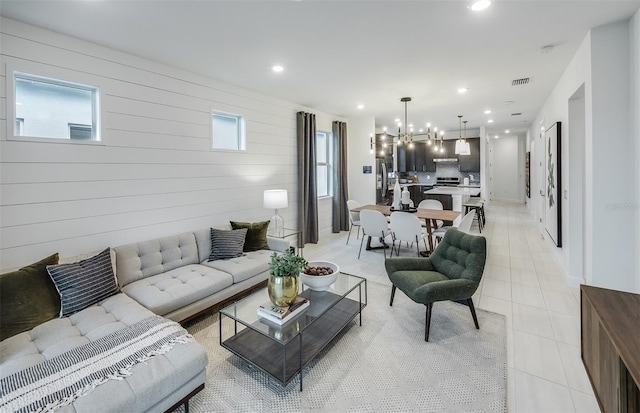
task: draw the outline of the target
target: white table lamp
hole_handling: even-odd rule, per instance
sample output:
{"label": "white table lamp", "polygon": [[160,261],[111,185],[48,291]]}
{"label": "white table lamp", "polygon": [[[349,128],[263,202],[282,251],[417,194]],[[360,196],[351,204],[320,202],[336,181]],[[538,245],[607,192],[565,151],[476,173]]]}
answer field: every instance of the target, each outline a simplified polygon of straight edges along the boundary
{"label": "white table lamp", "polygon": [[288,201],[287,190],[279,189],[264,191],[263,205],[264,208],[275,209],[275,215],[271,218],[268,232],[273,235],[281,237],[284,236],[284,220],[278,213],[278,209],[288,207]]}

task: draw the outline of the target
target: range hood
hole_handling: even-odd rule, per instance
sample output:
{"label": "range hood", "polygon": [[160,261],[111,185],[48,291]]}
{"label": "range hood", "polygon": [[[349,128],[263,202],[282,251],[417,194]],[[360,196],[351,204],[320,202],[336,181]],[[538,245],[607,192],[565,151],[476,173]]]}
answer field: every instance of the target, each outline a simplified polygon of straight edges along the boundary
{"label": "range hood", "polygon": [[432,160],[437,163],[456,163],[458,162],[458,158],[436,158]]}

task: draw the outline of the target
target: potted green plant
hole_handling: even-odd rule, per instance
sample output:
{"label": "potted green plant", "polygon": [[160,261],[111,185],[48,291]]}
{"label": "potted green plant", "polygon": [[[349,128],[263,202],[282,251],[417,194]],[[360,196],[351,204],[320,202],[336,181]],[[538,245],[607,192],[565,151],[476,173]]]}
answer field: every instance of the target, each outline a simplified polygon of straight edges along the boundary
{"label": "potted green plant", "polygon": [[295,255],[291,250],[287,250],[284,254],[272,253],[270,264],[270,275],[268,281],[268,294],[272,303],[279,306],[288,306],[294,301],[298,293],[298,275],[308,262],[302,257]]}

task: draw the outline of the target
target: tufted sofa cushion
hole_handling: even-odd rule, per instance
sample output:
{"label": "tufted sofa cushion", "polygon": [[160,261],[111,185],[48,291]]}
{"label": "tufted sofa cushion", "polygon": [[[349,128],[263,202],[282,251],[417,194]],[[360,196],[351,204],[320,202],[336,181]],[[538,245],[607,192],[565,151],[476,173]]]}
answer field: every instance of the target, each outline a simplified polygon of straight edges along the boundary
{"label": "tufted sofa cushion", "polygon": [[265,271],[269,270],[270,257],[273,251],[267,250],[256,250],[258,251],[246,252],[240,257],[222,260],[206,261],[201,264],[221,271],[232,275],[234,283],[238,283]]}
{"label": "tufted sofa cushion", "polygon": [[121,287],[138,280],[178,268],[190,264],[198,264],[198,249],[193,232],[176,235],[122,246],[114,248],[116,255],[116,271],[118,282]]}
{"label": "tufted sofa cushion", "polygon": [[[40,325],[29,331],[24,332],[0,342],[0,377],[5,377],[23,369],[37,364],[80,346],[99,339],[113,332],[127,327],[153,314],[124,294],[117,294],[96,305],[87,308],[69,317],[53,319]],[[62,409],[62,411],[87,412],[136,411],[140,412],[157,409],[159,400],[180,391],[184,392],[184,385],[194,386],[193,381],[204,380],[203,370],[207,363],[207,355],[198,343],[191,342],[186,344],[176,345],[170,352],[152,358],[146,362],[135,366],[132,375],[121,380],[112,380],[96,388],[89,394],[76,400],[73,405]]]}
{"label": "tufted sofa cushion", "polygon": [[150,276],[128,284],[122,288],[123,292],[156,314],[164,315],[209,296],[233,284],[233,279],[231,275],[200,264],[191,264],[168,271],[161,274]]}

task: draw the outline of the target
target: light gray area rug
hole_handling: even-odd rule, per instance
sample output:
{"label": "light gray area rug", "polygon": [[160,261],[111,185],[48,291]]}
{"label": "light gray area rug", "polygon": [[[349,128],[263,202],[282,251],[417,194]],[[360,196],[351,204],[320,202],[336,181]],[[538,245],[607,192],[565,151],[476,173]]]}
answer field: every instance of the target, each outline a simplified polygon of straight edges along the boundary
{"label": "light gray area rug", "polygon": [[[476,330],[468,307],[450,302],[436,303],[433,308],[430,342],[424,342],[425,306],[414,303],[398,290],[393,307],[389,307],[390,287],[368,281],[368,305],[363,311],[363,326],[358,326],[357,319],[305,368],[302,393],[296,377],[285,388],[262,372],[220,346],[217,313],[197,321],[186,327],[206,349],[209,359],[205,389],[190,400],[190,412],[506,412],[506,342],[505,319],[503,315],[477,310],[481,330]],[[228,337],[234,324],[228,320],[223,320],[224,337]]]}

